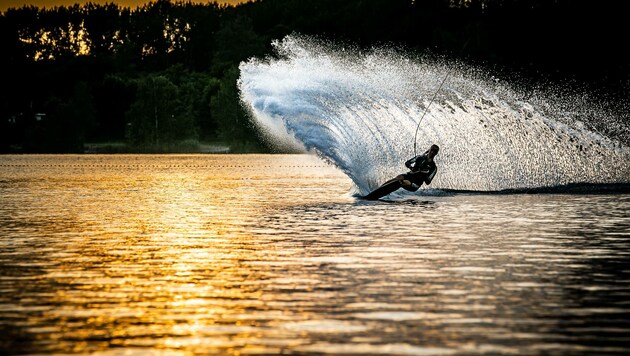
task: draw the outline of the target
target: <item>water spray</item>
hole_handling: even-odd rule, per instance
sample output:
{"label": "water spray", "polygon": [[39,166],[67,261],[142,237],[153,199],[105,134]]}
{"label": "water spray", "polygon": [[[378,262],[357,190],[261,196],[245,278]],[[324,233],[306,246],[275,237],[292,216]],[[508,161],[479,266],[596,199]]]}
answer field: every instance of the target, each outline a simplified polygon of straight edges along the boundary
{"label": "water spray", "polygon": [[[266,59],[252,59],[241,64],[238,84],[242,101],[251,114],[252,122],[267,141],[281,151],[313,153],[340,169],[351,179],[359,193],[366,194],[400,172],[400,163],[408,158],[408,146],[401,144],[413,138],[416,152],[418,136],[449,148],[440,153],[440,172],[428,188],[479,191],[547,187],[577,183],[630,183],[630,147],[620,141],[589,129],[589,119],[614,118],[616,114],[596,103],[585,101],[580,93],[557,95],[523,92],[516,83],[494,81],[491,72],[447,62],[413,60],[403,54],[376,49],[370,52],[361,52],[305,37],[289,36],[274,43],[277,55]],[[432,97],[429,105],[423,108],[422,98]],[[550,84],[549,90],[559,91]],[[451,83],[446,91],[446,79]]]}
{"label": "water spray", "polygon": [[[421,123],[429,108],[435,99],[439,91],[440,90],[450,74],[453,68],[452,66],[447,72],[439,86],[435,92],[432,98],[427,106],[424,111],[423,114],[420,119],[416,128],[414,136],[414,157],[418,156],[417,155],[417,135],[420,127],[420,123]],[[462,48],[460,52],[463,53],[470,40],[470,37],[465,43]]]}

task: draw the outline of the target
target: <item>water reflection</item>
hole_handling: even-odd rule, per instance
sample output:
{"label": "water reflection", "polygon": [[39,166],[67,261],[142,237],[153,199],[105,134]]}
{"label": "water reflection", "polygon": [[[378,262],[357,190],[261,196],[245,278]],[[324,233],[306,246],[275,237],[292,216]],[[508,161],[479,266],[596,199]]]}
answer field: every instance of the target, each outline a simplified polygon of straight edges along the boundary
{"label": "water reflection", "polygon": [[628,351],[629,246],[630,195],[512,195],[490,196],[457,194],[377,202],[359,201],[349,195],[350,182],[344,175],[309,156],[185,156],[0,156],[0,284],[1,348],[9,353],[191,354],[216,353],[232,354],[321,353],[344,354],[469,354],[624,353]]}

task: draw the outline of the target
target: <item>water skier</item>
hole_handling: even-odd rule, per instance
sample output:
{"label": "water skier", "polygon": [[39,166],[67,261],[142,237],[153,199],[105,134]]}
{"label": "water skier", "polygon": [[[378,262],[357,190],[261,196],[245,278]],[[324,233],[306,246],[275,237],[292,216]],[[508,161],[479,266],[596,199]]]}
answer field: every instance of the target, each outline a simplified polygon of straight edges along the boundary
{"label": "water skier", "polygon": [[372,200],[378,199],[402,187],[404,189],[414,192],[418,190],[423,183],[429,185],[433,179],[437,171],[437,167],[434,161],[434,157],[439,153],[439,147],[433,144],[425,153],[414,157],[405,162],[405,166],[410,170],[408,173],[402,174],[384,183],[378,188],[366,196],[365,199]]}

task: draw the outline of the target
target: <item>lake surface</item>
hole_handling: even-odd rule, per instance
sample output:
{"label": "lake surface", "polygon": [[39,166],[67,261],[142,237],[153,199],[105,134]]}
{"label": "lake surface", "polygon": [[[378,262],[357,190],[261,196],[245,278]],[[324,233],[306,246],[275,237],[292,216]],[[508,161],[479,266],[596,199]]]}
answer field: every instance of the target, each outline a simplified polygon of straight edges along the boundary
{"label": "lake surface", "polygon": [[628,354],[630,350],[630,194],[622,192],[602,194],[483,194],[431,192],[369,203],[351,196],[352,182],[343,173],[308,155],[30,155],[0,157],[0,351],[4,354],[189,355],[206,354],[367,354],[390,355],[511,354]]}

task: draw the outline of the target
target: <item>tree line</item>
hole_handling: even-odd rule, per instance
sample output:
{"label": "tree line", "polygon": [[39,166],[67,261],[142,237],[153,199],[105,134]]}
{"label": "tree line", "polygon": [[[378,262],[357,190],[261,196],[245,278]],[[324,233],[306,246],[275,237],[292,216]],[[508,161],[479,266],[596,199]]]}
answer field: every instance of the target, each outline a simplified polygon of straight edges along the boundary
{"label": "tree line", "polygon": [[0,89],[0,152],[85,152],[87,143],[126,142],[122,150],[143,152],[164,151],[197,151],[201,142],[223,142],[236,152],[265,151],[239,102],[236,84],[239,62],[254,56],[261,57],[270,54],[272,40],[296,33],[352,42],[363,47],[392,43],[414,51],[430,50],[487,66],[491,69],[501,68],[531,79],[560,80],[571,78],[626,101],[629,87],[630,59],[624,48],[625,33],[623,1],[538,0],[257,0],[236,6],[158,0],[137,8],[92,4],[41,8],[30,6],[9,9],[0,14],[0,68],[3,80]]}

